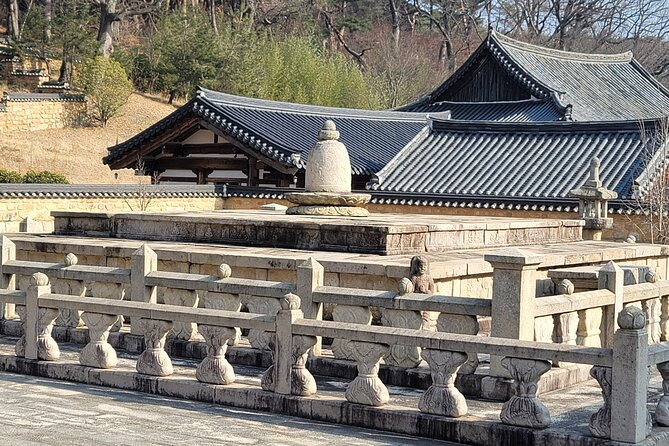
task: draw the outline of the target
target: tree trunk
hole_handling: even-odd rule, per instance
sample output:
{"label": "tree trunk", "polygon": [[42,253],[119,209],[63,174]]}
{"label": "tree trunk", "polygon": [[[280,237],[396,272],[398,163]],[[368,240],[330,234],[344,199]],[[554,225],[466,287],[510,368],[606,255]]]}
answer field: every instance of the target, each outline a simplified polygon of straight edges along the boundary
{"label": "tree trunk", "polygon": [[8,0],[9,14],[8,22],[9,28],[9,36],[13,38],[14,40],[18,40],[20,35],[19,14],[18,0]]}
{"label": "tree trunk", "polygon": [[217,25],[216,17],[215,0],[208,0],[209,12],[211,23],[213,30],[216,35],[219,35],[219,33]]}
{"label": "tree trunk", "polygon": [[52,33],[51,30],[52,15],[52,11],[53,5],[52,0],[44,0],[45,27],[44,34],[45,40],[47,43],[50,42]]}
{"label": "tree trunk", "polygon": [[108,59],[113,52],[113,23],[117,18],[117,0],[106,0],[106,2],[100,4],[100,17],[98,34],[97,39],[100,45],[99,48],[99,53]]}
{"label": "tree trunk", "polygon": [[400,36],[400,27],[399,16],[395,2],[395,0],[389,0],[390,11],[391,15],[391,20],[393,39],[396,48],[400,47],[399,46]]}
{"label": "tree trunk", "polygon": [[63,59],[61,64],[58,82],[71,84],[72,80],[73,66],[71,57],[68,56]]}

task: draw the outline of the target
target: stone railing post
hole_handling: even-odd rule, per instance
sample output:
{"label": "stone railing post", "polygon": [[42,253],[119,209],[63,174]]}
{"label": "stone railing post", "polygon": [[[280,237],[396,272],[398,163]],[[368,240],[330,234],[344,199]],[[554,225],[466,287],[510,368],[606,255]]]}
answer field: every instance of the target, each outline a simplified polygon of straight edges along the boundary
{"label": "stone railing post", "polygon": [[[312,257],[310,257],[297,267],[297,287],[296,291],[302,302],[302,310],[306,319],[322,320],[323,303],[313,301],[313,294],[316,289],[324,284],[324,267]],[[317,342],[311,350],[312,355],[321,355],[321,337],[317,337]]]}
{"label": "stone railing post", "polygon": [[[537,271],[538,267],[542,260],[541,256],[531,255],[516,249],[508,249],[496,253],[486,254],[484,259],[493,266],[492,315],[491,337],[534,341],[534,323]],[[502,357],[497,356],[490,356],[490,376],[510,377],[509,373],[501,364]]]}
{"label": "stone railing post", "polygon": [[290,394],[302,396],[314,395],[317,390],[316,383],[310,372],[306,369],[307,353],[316,343],[316,338],[311,336],[293,335],[292,326],[296,320],[304,318],[301,308],[301,299],[293,294],[287,294],[280,301],[281,308],[276,315],[276,326],[273,365],[266,370],[261,381],[261,387],[265,390],[280,394]]}
{"label": "stone railing post", "polygon": [[[7,274],[3,272],[3,265],[9,261],[16,260],[16,246],[10,239],[2,235],[0,251],[0,275],[2,283],[1,284],[2,289],[13,291],[16,290],[16,275],[12,274]],[[16,318],[15,304],[0,304],[0,319],[11,320]]]}
{"label": "stone railing post", "polygon": [[649,435],[651,427],[651,421],[647,408],[647,392],[649,379],[648,362],[648,334],[645,315],[641,309],[631,306],[623,309],[618,315],[617,321],[620,328],[613,336],[613,355],[611,409],[611,440],[630,443],[639,443]]}
{"label": "stone railing post", "polygon": [[[24,308],[25,314],[21,315],[24,322],[24,335],[17,344],[16,349],[17,356],[23,356],[27,359],[52,361],[57,360],[60,356],[60,352],[57,344],[51,336],[53,324],[59,313],[58,309],[39,308],[39,300],[40,296],[51,292],[51,288],[48,277],[42,273],[35,273],[31,278],[31,283],[26,292],[26,304]],[[20,354],[22,349],[23,355]]]}
{"label": "stone railing post", "polygon": [[616,317],[623,308],[623,299],[624,271],[614,262],[611,261],[601,269],[599,275],[599,289],[607,289],[615,294],[614,304],[604,307],[603,316],[602,344],[603,347],[612,348],[614,340],[614,333],[616,330]]}
{"label": "stone railing post", "polygon": [[[157,303],[157,288],[146,286],[145,278],[150,272],[157,271],[157,255],[146,243],[132,254],[131,259],[131,300],[140,302]],[[131,320],[131,334],[142,335],[145,334],[139,330],[138,324],[133,324]]]}

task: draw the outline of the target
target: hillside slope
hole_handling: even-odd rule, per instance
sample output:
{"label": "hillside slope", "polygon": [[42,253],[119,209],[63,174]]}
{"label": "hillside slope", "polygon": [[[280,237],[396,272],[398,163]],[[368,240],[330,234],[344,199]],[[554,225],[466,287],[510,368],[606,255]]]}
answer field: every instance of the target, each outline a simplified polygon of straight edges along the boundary
{"label": "hillside slope", "polygon": [[[138,179],[131,170],[112,171],[102,163],[102,157],[107,154],[106,148],[127,139],[156,122],[173,111],[175,107],[159,99],[133,94],[118,116],[110,121],[106,128],[98,127],[55,129],[27,132],[16,132],[0,137],[0,169],[14,170],[23,173],[29,170],[48,170],[65,175],[71,183],[137,183]],[[117,172],[119,179],[114,179]]]}

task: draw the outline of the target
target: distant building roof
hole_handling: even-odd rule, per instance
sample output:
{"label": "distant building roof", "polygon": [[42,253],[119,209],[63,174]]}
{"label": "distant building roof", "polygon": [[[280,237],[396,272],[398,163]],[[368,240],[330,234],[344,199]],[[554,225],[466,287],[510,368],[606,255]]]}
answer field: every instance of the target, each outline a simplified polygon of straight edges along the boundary
{"label": "distant building roof", "polygon": [[167,117],[125,142],[109,148],[109,154],[103,161],[118,169],[114,164],[121,156],[155,140],[162,132],[188,117],[196,116],[220,131],[257,150],[263,154],[287,166],[303,167],[311,147],[316,142],[318,133],[326,119],[334,120],[341,135],[341,140],[347,147],[351,160],[353,173],[357,175],[369,175],[379,170],[408,143],[426,124],[427,117],[425,113],[407,113],[392,111],[373,111],[295,104],[242,97],[201,88],[195,98]]}
{"label": "distant building roof", "polygon": [[[658,152],[657,147],[647,144],[654,139],[652,134],[643,136],[638,122],[579,123],[573,122],[533,123],[490,123],[435,120],[431,129],[427,128],[378,173],[373,178],[369,185],[372,190],[385,191],[407,195],[426,195],[515,198],[520,199],[563,199],[568,197],[568,192],[582,185],[588,177],[590,160],[597,155],[601,161],[601,175],[604,186],[617,192],[621,199],[632,198],[636,186],[644,189],[655,171],[656,163],[664,163],[663,158],[650,156]],[[647,123],[648,129],[654,129],[654,123]]]}
{"label": "distant building roof", "polygon": [[546,48],[517,41],[493,31],[463,65],[450,77],[430,94],[417,102],[400,108],[405,111],[421,110],[424,105],[448,100],[460,102],[497,101],[503,99],[550,99],[562,107],[570,104],[573,108],[573,119],[577,121],[631,120],[659,118],[669,114],[669,91],[653,78],[633,57],[631,52],[610,55],[573,53]]}
{"label": "distant building roof", "polygon": [[488,102],[462,102],[444,101],[412,107],[411,112],[436,113],[450,111],[452,119],[470,121],[474,120],[489,121],[528,122],[555,121],[568,119],[568,111],[566,107],[562,107],[551,100],[531,100]]}

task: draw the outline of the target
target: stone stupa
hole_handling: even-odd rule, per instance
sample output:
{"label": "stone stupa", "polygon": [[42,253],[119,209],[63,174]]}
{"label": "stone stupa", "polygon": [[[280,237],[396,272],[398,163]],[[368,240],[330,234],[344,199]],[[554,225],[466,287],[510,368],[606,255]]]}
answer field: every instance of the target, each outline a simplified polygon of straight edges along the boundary
{"label": "stone stupa", "polygon": [[340,216],[359,217],[365,217],[370,214],[363,206],[371,200],[371,194],[351,193],[352,172],[349,156],[345,145],[339,141],[339,134],[333,121],[326,120],[319,134],[319,140],[310,151],[305,172],[305,192],[285,194],[285,199],[297,205],[286,210],[286,214],[295,215]]}

